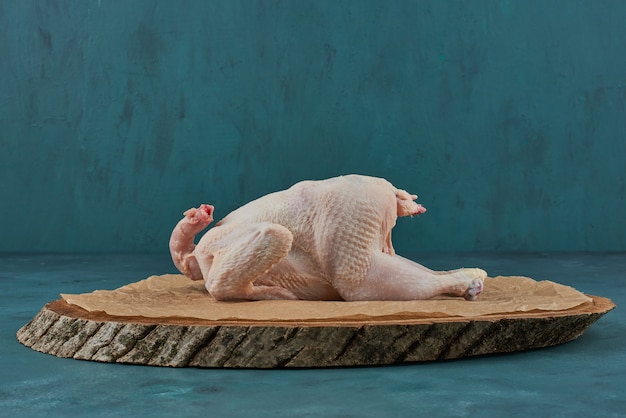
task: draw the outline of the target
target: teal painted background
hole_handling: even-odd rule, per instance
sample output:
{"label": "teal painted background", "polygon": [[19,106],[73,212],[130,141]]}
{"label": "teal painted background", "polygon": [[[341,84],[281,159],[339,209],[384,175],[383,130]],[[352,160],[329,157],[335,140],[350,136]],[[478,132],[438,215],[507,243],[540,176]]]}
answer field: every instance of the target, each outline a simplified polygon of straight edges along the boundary
{"label": "teal painted background", "polygon": [[381,176],[417,194],[429,211],[421,218],[400,221],[394,236],[398,251],[531,250],[626,251],[626,23],[626,1],[365,1],[294,1],[0,0],[0,251],[166,251],[170,230],[186,208],[203,202],[215,204],[217,217],[252,199],[304,179],[317,179],[353,172]]}

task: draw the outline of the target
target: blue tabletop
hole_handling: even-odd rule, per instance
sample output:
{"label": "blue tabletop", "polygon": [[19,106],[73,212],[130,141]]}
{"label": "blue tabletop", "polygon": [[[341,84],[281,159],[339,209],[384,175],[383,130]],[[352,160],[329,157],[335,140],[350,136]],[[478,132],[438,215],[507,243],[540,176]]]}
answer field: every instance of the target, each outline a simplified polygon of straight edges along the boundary
{"label": "blue tabletop", "polygon": [[167,255],[0,255],[0,416],[140,416],[254,416],[396,417],[405,416],[472,416],[595,417],[626,416],[626,321],[622,309],[626,301],[626,254],[414,254],[409,257],[433,269],[481,266],[492,275],[524,275],[540,280],[546,279],[572,286],[586,293],[610,298],[619,306],[592,325],[580,339],[555,347],[518,353],[442,362],[362,368],[283,370],[181,369],[100,363],[59,358],[31,350],[17,342],[14,334],[48,302],[59,298],[59,293],[82,293],[100,289],[111,289],[157,274],[176,272]]}

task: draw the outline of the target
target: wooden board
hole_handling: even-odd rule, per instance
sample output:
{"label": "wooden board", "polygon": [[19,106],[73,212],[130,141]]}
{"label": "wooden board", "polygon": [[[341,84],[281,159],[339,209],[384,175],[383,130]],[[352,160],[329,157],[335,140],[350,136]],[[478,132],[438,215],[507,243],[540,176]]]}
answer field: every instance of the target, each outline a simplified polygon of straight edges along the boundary
{"label": "wooden board", "polygon": [[23,344],[35,350],[57,356],[104,362],[179,367],[236,368],[296,368],[381,365],[440,360],[541,348],[568,342],[578,337],[592,324],[616,306],[608,299],[591,295],[592,301],[567,310],[557,311],[537,311],[500,315],[469,317],[404,318],[400,320],[332,321],[211,321],[192,318],[155,318],[113,316],[100,312],[90,312],[61,300],[48,303],[32,320],[18,331],[17,338]]}

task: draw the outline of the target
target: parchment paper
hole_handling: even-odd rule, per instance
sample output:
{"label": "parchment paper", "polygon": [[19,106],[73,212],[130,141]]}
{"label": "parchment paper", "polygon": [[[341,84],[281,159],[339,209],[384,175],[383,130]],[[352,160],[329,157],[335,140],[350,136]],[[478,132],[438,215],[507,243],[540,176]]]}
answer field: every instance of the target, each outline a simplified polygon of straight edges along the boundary
{"label": "parchment paper", "polygon": [[422,316],[456,316],[465,317],[533,311],[556,311],[569,309],[592,300],[573,288],[549,281],[536,281],[530,278],[514,276],[489,278],[485,279],[485,290],[476,301],[466,301],[461,298],[441,298],[422,301],[379,301],[357,302],[333,301],[265,301],[219,302],[213,299],[205,289],[203,281],[192,281],[182,275],[158,275],[114,290],[99,290],[86,294],[62,294],[63,300],[92,312],[101,311],[113,316],[138,316],[151,318],[180,317],[213,320],[293,321],[345,319],[385,317]]}

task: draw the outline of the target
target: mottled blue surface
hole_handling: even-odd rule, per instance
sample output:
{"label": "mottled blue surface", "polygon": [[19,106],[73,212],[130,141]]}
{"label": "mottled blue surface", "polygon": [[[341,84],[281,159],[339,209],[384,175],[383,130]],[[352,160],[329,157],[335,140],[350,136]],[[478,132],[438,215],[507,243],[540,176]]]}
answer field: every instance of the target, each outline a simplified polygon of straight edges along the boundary
{"label": "mottled blue surface", "polygon": [[4,0],[0,2],[0,232],[0,251],[75,252],[165,252],[168,234],[184,209],[203,202],[215,204],[218,218],[251,199],[305,179],[316,179],[354,172],[384,177],[418,195],[430,212],[415,222],[405,222],[395,236],[397,249],[408,251],[552,251],[626,251],[623,209],[626,205],[626,78],[626,1],[538,0],[523,1],[369,0],[266,1],[262,0]]}
{"label": "mottled blue surface", "polygon": [[514,354],[391,367],[291,370],[178,369],[108,364],[59,358],[31,350],[16,341],[15,332],[33,317],[46,302],[57,299],[59,293],[89,292],[98,289],[111,289],[149,276],[174,271],[166,255],[0,255],[0,417],[123,416],[245,416],[412,417],[416,416],[547,417],[621,417],[626,413],[626,324],[623,307],[626,303],[626,254],[479,254],[449,255],[414,254],[413,258],[432,268],[443,269],[469,265],[484,267],[493,275],[526,275],[538,279],[548,279],[572,286],[587,293],[611,298],[619,306],[592,326],[578,340],[556,347]]}

